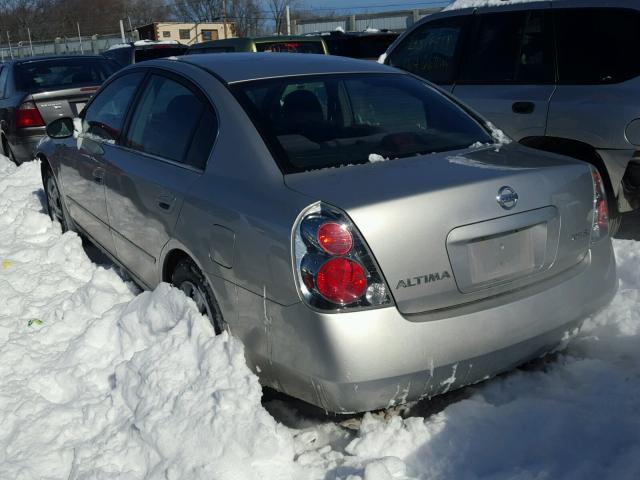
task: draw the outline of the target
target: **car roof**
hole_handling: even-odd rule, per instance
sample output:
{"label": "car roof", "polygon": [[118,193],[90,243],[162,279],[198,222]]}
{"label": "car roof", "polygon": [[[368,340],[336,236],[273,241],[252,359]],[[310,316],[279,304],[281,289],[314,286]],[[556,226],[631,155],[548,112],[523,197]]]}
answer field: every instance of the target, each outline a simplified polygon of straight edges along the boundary
{"label": "car roof", "polygon": [[218,54],[214,53],[179,57],[172,61],[189,63],[204,68],[217,76],[227,83],[241,82],[245,81],[269,78],[306,75],[337,73],[405,73],[390,67],[375,62],[344,57],[315,54],[281,53],[230,53]]}
{"label": "car roof", "polygon": [[3,63],[4,64],[0,63],[0,65],[16,65],[20,64],[33,63],[43,61],[61,60],[76,59],[80,58],[85,59],[99,59],[103,61],[107,59],[100,55],[50,55],[48,56],[37,56],[25,58],[18,59],[8,60]]}
{"label": "car roof", "polygon": [[191,49],[195,50],[201,48],[207,48],[213,46],[249,46],[255,43],[257,44],[275,42],[287,42],[291,41],[310,42],[321,42],[322,38],[318,36],[283,35],[279,36],[257,37],[237,37],[233,38],[212,40],[198,43],[190,46]]}

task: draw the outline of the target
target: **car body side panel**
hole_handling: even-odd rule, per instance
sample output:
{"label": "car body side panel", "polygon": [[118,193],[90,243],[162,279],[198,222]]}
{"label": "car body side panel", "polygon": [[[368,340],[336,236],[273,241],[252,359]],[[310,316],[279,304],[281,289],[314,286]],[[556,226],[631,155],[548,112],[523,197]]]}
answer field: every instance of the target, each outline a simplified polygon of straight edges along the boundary
{"label": "car body side panel", "polygon": [[202,173],[121,147],[113,147],[106,159],[106,197],[108,214],[118,257],[138,276],[148,284],[153,284],[157,277],[157,266],[163,247],[171,238],[182,204],[185,193]]}

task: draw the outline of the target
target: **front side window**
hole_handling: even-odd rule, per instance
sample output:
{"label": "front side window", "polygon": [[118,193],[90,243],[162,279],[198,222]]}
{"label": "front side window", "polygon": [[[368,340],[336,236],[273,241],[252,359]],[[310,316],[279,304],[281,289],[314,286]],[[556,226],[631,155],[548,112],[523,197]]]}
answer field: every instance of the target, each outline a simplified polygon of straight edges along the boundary
{"label": "front side window", "polygon": [[640,13],[633,10],[597,8],[582,9],[554,9],[558,55],[558,68],[559,82],[563,84],[602,84],[622,82],[638,76],[640,72],[640,56],[638,46],[640,42]]}
{"label": "front side window", "polygon": [[553,38],[549,11],[531,11],[480,14],[476,16],[466,50],[461,70],[460,81],[466,83],[554,83]]}
{"label": "front side window", "polygon": [[212,108],[190,89],[178,81],[159,75],[152,75],[147,83],[133,114],[127,137],[126,145],[136,150],[202,169],[205,164],[217,133],[217,122]]}
{"label": "front side window", "polygon": [[395,159],[436,152],[465,148],[477,142],[487,143],[492,141],[486,130],[457,105],[424,83],[408,75],[396,74],[356,74],[352,75],[330,75],[319,77],[294,77],[241,83],[236,86],[236,94],[249,113],[258,129],[272,149],[284,174],[315,169],[365,163],[379,159]]}
{"label": "front side window", "polygon": [[144,77],[144,72],[137,72],[122,76],[116,79],[99,92],[85,110],[83,117],[83,134],[91,138],[113,143],[120,137],[127,111],[137,88]]}
{"label": "front side window", "polygon": [[392,52],[389,59],[389,65],[408,71],[437,84],[453,83],[455,71],[455,60],[461,37],[463,27],[466,21],[466,17],[454,17],[426,23],[418,27],[403,40]]}

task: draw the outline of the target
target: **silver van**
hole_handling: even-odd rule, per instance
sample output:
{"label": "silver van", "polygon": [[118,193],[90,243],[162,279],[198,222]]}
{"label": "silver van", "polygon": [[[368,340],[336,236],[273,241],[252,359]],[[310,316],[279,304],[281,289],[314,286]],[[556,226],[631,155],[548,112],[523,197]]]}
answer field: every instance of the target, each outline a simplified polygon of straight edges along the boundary
{"label": "silver van", "polygon": [[489,119],[510,136],[524,145],[581,159],[597,167],[605,180],[611,211],[612,231],[619,227],[619,213],[640,209],[640,54],[640,3],[626,0],[559,0],[446,11],[426,17],[398,39],[380,59],[385,63],[406,70],[437,84]]}

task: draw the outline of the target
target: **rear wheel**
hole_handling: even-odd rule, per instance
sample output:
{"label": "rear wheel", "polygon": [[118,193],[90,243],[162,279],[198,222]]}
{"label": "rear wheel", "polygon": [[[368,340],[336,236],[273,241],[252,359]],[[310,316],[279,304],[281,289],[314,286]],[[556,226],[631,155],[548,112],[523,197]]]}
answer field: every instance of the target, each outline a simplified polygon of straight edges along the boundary
{"label": "rear wheel", "polygon": [[171,277],[171,283],[194,301],[200,313],[207,316],[217,335],[222,331],[222,314],[211,289],[206,279],[195,264],[191,259],[186,258],[180,261],[177,265]]}
{"label": "rear wheel", "polygon": [[56,180],[49,167],[43,171],[43,184],[44,188],[48,214],[53,221],[60,223],[63,232],[69,231],[73,231],[73,223],[68,214],[61,197],[60,191]]}

